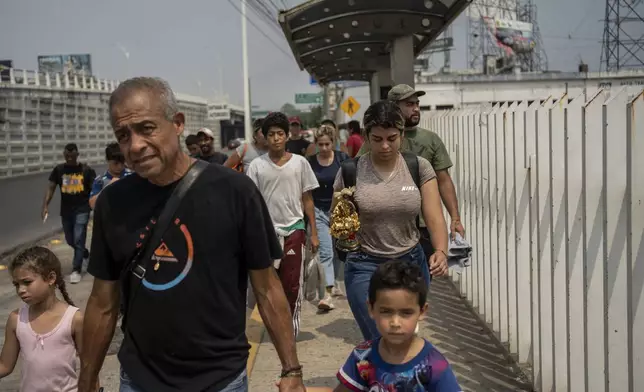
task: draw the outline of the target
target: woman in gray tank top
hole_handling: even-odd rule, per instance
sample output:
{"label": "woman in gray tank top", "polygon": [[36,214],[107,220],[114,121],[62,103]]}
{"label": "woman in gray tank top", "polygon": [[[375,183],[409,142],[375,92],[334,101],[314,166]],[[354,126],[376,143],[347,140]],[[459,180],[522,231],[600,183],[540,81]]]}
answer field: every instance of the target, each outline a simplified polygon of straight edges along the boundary
{"label": "woman in gray tank top", "polygon": [[[430,281],[430,269],[432,277],[447,274],[447,259],[448,241],[447,228],[443,214],[435,173],[430,163],[424,158],[399,152],[404,134],[404,117],[399,107],[394,102],[380,101],[371,105],[365,112],[364,119],[365,144],[369,146],[369,153],[357,158],[355,165],[355,180],[346,178],[355,185],[353,200],[357,207],[360,223],[360,229],[355,236],[361,248],[347,254],[345,265],[345,279],[348,303],[366,341],[379,337],[375,322],[370,318],[367,302],[369,282],[378,265],[392,259],[404,260],[420,265],[428,286]],[[435,251],[433,255],[425,255],[423,249],[419,243],[420,235],[416,222],[421,213],[428,227]],[[335,178],[334,191],[338,192],[345,188],[343,172],[344,164]],[[410,168],[416,172],[412,174]]]}

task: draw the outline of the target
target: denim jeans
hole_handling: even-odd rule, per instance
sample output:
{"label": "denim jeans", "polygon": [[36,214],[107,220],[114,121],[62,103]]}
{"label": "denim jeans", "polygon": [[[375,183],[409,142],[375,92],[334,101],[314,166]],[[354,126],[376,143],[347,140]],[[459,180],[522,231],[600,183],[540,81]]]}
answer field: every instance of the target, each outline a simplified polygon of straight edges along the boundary
{"label": "denim jeans", "polygon": [[[372,340],[380,336],[375,323],[369,315],[367,302],[368,298],[368,290],[371,277],[379,265],[391,259],[373,256],[360,251],[348,253],[345,264],[345,274],[346,294],[351,310],[365,340]],[[404,260],[419,265],[428,286],[430,282],[430,276],[427,258],[424,253],[422,247],[419,243],[406,254],[395,259],[398,260]]]}
{"label": "denim jeans", "polygon": [[61,219],[65,237],[67,244],[74,249],[73,264],[72,262],[73,270],[80,273],[82,269],[83,259],[89,256],[89,252],[86,247],[86,242],[87,230],[89,219],[89,212],[80,213],[65,215],[61,216]]}
{"label": "denim jeans", "polygon": [[[237,377],[219,392],[248,392],[248,382],[247,371],[245,368]],[[125,372],[121,367],[120,374],[120,385],[119,392],[153,392],[151,391],[145,391],[135,384]]]}
{"label": "denim jeans", "polygon": [[324,271],[325,282],[326,287],[334,286],[341,267],[341,263],[335,253],[333,239],[330,233],[330,214],[328,211],[324,211],[316,207],[315,209],[316,225],[320,244],[319,249],[319,259]]}

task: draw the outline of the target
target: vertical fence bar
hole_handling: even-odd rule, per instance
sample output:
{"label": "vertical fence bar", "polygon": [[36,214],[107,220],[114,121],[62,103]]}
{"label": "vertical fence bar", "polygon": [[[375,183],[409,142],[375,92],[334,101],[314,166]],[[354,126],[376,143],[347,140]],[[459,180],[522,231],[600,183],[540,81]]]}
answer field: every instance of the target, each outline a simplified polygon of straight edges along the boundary
{"label": "vertical fence bar", "polygon": [[476,161],[478,169],[476,173],[477,197],[477,233],[475,251],[475,260],[478,268],[479,278],[479,306],[478,311],[486,322],[491,322],[487,318],[491,313],[491,305],[488,293],[489,281],[489,268],[486,261],[486,246],[485,242],[486,234],[486,225],[487,221],[485,217],[487,210],[485,203],[487,195],[486,189],[487,183],[487,172],[486,157],[483,152],[488,150],[482,146],[487,138],[487,126],[483,123],[487,121],[487,115],[484,113],[477,113],[474,120],[475,130],[475,149],[477,153]]}
{"label": "vertical fence bar", "polygon": [[540,102],[534,101],[528,108],[525,114],[525,145],[526,163],[529,194],[528,214],[529,220],[530,264],[531,281],[532,281],[530,298],[531,302],[531,320],[532,356],[531,361],[533,373],[533,379],[537,389],[541,390],[541,375],[540,324],[539,267],[537,227],[539,213],[538,212],[536,199],[538,198],[537,189],[536,150],[537,128],[537,112],[540,107]]}
{"label": "vertical fence bar", "polygon": [[551,200],[552,222],[550,233],[552,240],[552,260],[553,264],[551,280],[553,287],[552,293],[553,305],[553,315],[554,363],[554,380],[555,390],[564,391],[568,390],[568,363],[567,358],[568,354],[567,315],[567,281],[566,262],[567,257],[566,248],[566,184],[565,169],[566,165],[565,116],[565,110],[568,105],[568,96],[564,95],[550,111],[550,132]]}
{"label": "vertical fence bar", "polygon": [[604,307],[605,300],[603,259],[604,253],[604,232],[603,227],[604,207],[604,185],[602,180],[604,148],[602,144],[603,136],[603,130],[602,105],[604,101],[603,91],[599,91],[586,105],[584,109],[584,179],[586,191],[585,196],[585,229],[584,233],[586,272],[586,337],[585,348],[586,373],[588,392],[607,392],[606,363],[606,333]]}
{"label": "vertical fence bar", "polygon": [[604,127],[603,131],[605,200],[604,210],[605,238],[605,288],[607,311],[607,380],[607,389],[611,391],[629,391],[628,329],[628,299],[630,288],[628,276],[630,272],[627,263],[627,248],[629,196],[627,192],[628,187],[627,170],[628,165],[627,158],[627,117],[624,110],[629,99],[626,90],[622,89],[610,97],[603,106],[604,118]]}
{"label": "vertical fence bar", "polygon": [[500,283],[499,270],[498,241],[498,223],[497,219],[498,203],[497,172],[497,129],[501,127],[503,106],[497,106],[491,113],[488,120],[488,140],[487,144],[488,148],[487,154],[488,158],[489,207],[488,224],[489,262],[491,275],[492,325],[494,332],[500,333],[501,328],[500,305],[500,296],[499,287]]}
{"label": "vertical fence bar", "polygon": [[[463,176],[464,196],[463,215],[462,222],[465,227],[466,232],[466,236],[471,241],[474,230],[472,215],[473,209],[473,204],[472,179],[474,175],[472,164],[473,157],[472,154],[471,129],[470,125],[471,111],[466,109],[463,118],[463,146],[462,148],[464,160],[464,178]],[[475,268],[472,266],[467,269],[469,287],[468,290],[468,299],[473,305],[476,303],[477,291],[477,286],[476,281],[477,277]]]}
{"label": "vertical fence bar", "polygon": [[585,361],[579,359],[585,357],[585,338],[586,332],[584,320],[585,316],[584,295],[585,287],[584,272],[585,268],[583,232],[584,216],[583,150],[582,131],[582,107],[586,101],[584,95],[580,95],[571,101],[566,109],[566,120],[565,139],[566,153],[567,219],[566,229],[568,285],[568,333],[569,345],[567,356],[569,375],[568,375],[571,391],[586,391]]}
{"label": "vertical fence bar", "polygon": [[632,100],[627,111],[630,147],[629,154],[630,206],[630,233],[629,237],[630,251],[630,267],[631,285],[629,311],[630,331],[629,335],[630,359],[629,368],[631,375],[630,391],[644,391],[644,385],[644,361],[644,335],[640,332],[644,330],[644,180],[644,153],[644,91],[640,91]]}
{"label": "vertical fence bar", "polygon": [[508,285],[506,225],[506,187],[505,158],[506,154],[505,135],[505,126],[508,113],[508,104],[506,103],[501,106],[501,111],[496,114],[496,147],[495,151],[496,169],[496,183],[495,187],[496,195],[496,217],[495,221],[496,225],[498,278],[499,308],[499,327],[498,331],[502,342],[508,342],[509,338],[508,307]]}
{"label": "vertical fence bar", "polygon": [[505,217],[505,231],[503,234],[506,244],[505,251],[507,270],[507,288],[506,295],[507,299],[508,331],[508,337],[510,352],[516,354],[518,353],[518,327],[517,304],[518,300],[517,293],[517,270],[516,239],[515,230],[516,218],[515,203],[516,199],[515,176],[515,149],[514,145],[515,135],[515,120],[514,116],[518,108],[518,103],[514,102],[509,108],[504,120],[503,136],[505,157],[504,161],[505,193],[505,201],[503,206]]}
{"label": "vertical fence bar", "polygon": [[493,275],[491,258],[490,219],[491,192],[490,185],[490,129],[493,125],[494,112],[498,109],[495,106],[490,113],[480,115],[482,122],[481,129],[481,135],[482,143],[481,147],[482,161],[482,188],[483,192],[482,203],[483,207],[482,214],[483,223],[482,227],[483,241],[483,260],[485,271],[484,283],[485,285],[485,307],[484,311],[485,317],[485,321],[489,324],[493,324],[493,283],[494,279]]}
{"label": "vertical fence bar", "polygon": [[513,143],[511,147],[514,152],[514,180],[515,194],[514,203],[512,207],[515,218],[514,233],[516,239],[515,256],[517,271],[517,302],[516,309],[518,320],[518,359],[520,363],[529,363],[532,349],[532,331],[531,290],[532,286],[531,269],[529,211],[530,207],[530,190],[529,171],[526,166],[525,134],[526,130],[526,111],[528,107],[528,103],[524,101],[519,104],[513,115]]}
{"label": "vertical fence bar", "polygon": [[472,255],[473,268],[476,268],[477,286],[477,290],[475,303],[475,307],[480,315],[484,315],[485,303],[484,266],[482,259],[483,252],[482,243],[482,204],[481,200],[482,190],[482,178],[481,141],[480,112],[476,111],[470,118],[470,131],[472,143],[471,149],[473,153],[473,158],[472,167],[474,175],[472,179],[473,218],[472,243],[473,250]]}
{"label": "vertical fence bar", "polygon": [[552,240],[551,233],[552,211],[552,191],[550,185],[551,174],[550,165],[551,154],[550,133],[550,110],[553,106],[552,100],[547,100],[537,112],[536,152],[537,166],[537,217],[537,256],[539,260],[539,288],[540,306],[539,310],[540,328],[540,349],[542,384],[542,390],[549,391],[554,387],[554,352],[552,300],[553,287],[552,282]]}

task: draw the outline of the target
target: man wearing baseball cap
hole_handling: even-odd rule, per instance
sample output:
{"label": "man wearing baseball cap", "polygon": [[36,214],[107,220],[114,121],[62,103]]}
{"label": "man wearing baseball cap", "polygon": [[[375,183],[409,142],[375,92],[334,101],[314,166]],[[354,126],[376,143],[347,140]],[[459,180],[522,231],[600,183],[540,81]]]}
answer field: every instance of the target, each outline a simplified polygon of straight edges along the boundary
{"label": "man wearing baseball cap", "polygon": [[[465,231],[460,218],[455,188],[448,170],[453,165],[443,142],[435,132],[418,127],[420,120],[420,106],[419,97],[426,95],[425,91],[417,91],[407,84],[400,84],[391,88],[387,95],[387,99],[398,103],[405,117],[405,129],[404,138],[401,148],[414,153],[428,160],[436,172],[441,198],[451,217],[451,235],[458,233],[464,237]],[[362,156],[366,151],[367,143],[365,143],[358,154]],[[430,242],[423,238],[424,247]]]}
{"label": "man wearing baseball cap", "polygon": [[214,144],[214,133],[210,129],[206,128],[202,128],[197,131],[197,136],[199,139],[199,143],[201,150],[201,154],[200,158],[211,163],[215,163],[223,165],[226,161],[228,157],[224,154],[220,152],[215,151]]}
{"label": "man wearing baseball cap", "polygon": [[293,116],[289,118],[290,127],[289,128],[290,139],[286,143],[286,151],[292,153],[297,154],[302,156],[306,156],[306,152],[309,147],[311,143],[302,137],[301,133],[302,129],[302,124],[300,118],[296,116]]}

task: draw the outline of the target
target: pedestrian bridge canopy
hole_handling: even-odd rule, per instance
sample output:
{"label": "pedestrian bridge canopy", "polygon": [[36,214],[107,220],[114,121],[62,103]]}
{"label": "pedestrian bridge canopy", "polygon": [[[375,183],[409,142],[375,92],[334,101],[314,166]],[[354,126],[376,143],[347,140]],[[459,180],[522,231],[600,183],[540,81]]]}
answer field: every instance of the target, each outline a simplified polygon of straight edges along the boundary
{"label": "pedestrian bridge canopy", "polygon": [[373,73],[391,67],[393,43],[396,39],[409,36],[413,38],[413,54],[414,58],[426,48],[469,4],[472,0],[398,0],[394,2],[389,0],[311,0],[301,5],[280,13],[279,21],[296,60],[301,69],[308,71],[319,84],[347,80],[370,81]]}

